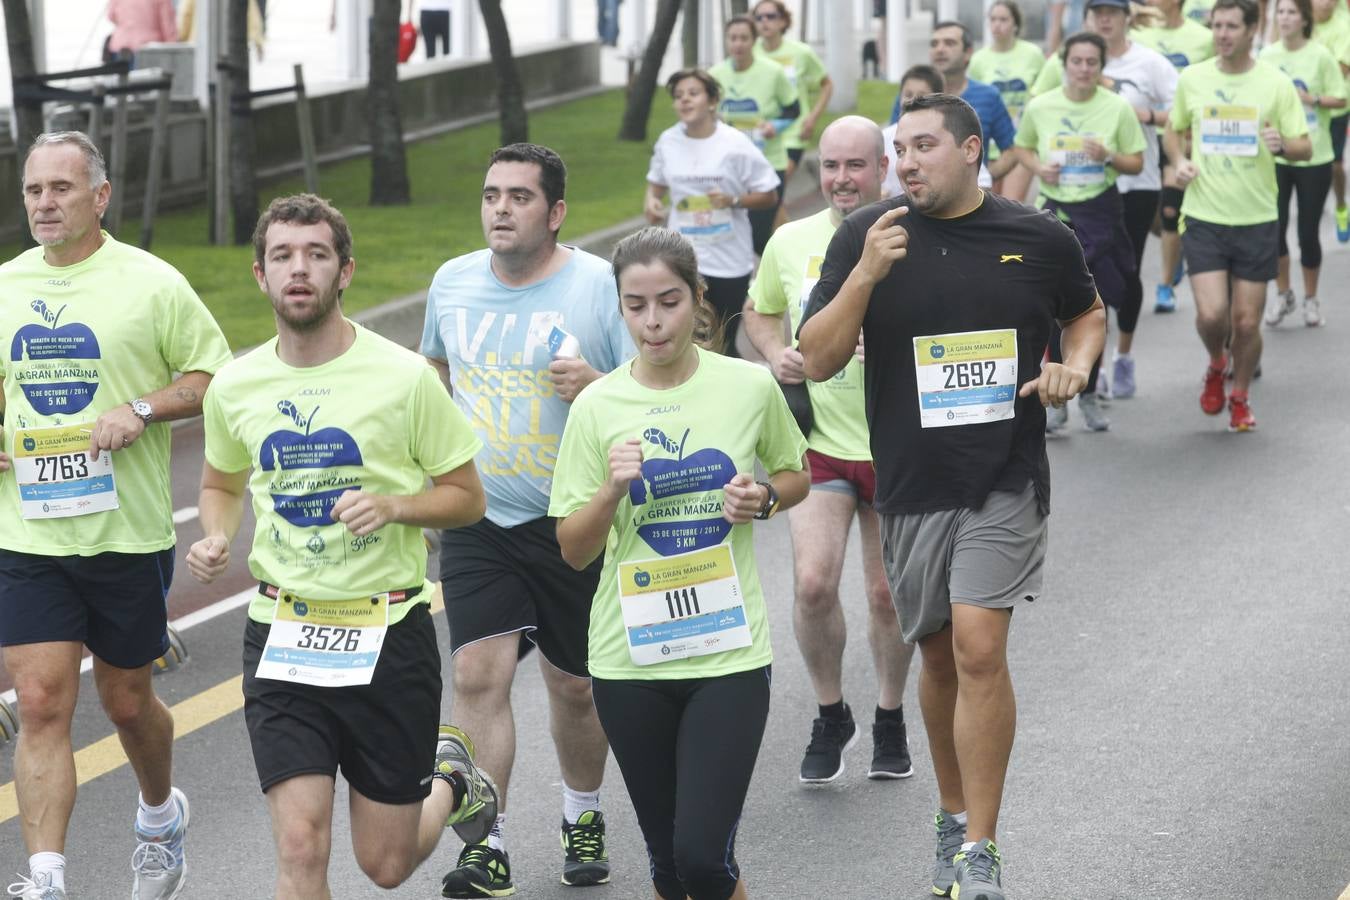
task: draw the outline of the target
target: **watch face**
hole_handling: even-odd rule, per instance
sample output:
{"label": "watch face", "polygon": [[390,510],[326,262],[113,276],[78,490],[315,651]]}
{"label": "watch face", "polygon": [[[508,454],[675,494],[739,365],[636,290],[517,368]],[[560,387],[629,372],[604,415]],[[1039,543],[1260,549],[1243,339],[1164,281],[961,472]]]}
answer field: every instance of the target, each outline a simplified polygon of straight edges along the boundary
{"label": "watch face", "polygon": [[131,404],[134,414],[144,419],[148,419],[152,416],[153,412],[149,403],[143,400],[136,400]]}

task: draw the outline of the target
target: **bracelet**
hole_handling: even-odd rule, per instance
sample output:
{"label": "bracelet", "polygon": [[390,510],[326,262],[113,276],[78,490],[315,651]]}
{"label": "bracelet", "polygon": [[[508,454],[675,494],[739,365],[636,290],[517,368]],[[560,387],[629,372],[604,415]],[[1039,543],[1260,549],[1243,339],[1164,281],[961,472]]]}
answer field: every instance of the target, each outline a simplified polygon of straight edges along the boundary
{"label": "bracelet", "polygon": [[741,204],[741,200],[740,195],[733,195],[732,202],[732,208],[739,208]]}

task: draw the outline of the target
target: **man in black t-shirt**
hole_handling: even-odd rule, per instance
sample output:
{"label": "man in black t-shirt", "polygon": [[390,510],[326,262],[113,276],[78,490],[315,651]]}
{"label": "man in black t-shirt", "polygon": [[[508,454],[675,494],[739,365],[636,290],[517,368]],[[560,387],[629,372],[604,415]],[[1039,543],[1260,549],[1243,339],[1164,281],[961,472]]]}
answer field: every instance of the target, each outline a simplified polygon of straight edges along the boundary
{"label": "man in black t-shirt", "polygon": [[[961,896],[1004,900],[995,832],[1015,723],[1015,701],[1005,656],[1012,605],[1040,594],[1050,492],[1044,430],[1046,404],[1061,406],[1081,391],[1105,337],[1105,314],[1076,238],[1054,216],[981,191],[976,184],[981,150],[979,120],[968,104],[953,95],[932,94],[907,103],[894,138],[904,196],[868,206],[845,219],[829,246],[799,337],[807,377],[824,381],[846,365],[860,326],[865,338],[865,390],[887,571],[905,639],[919,644],[923,660],[920,694],[940,796],[935,894],[947,895],[957,883]],[[1063,325],[1063,364],[1041,362],[1055,319]]]}

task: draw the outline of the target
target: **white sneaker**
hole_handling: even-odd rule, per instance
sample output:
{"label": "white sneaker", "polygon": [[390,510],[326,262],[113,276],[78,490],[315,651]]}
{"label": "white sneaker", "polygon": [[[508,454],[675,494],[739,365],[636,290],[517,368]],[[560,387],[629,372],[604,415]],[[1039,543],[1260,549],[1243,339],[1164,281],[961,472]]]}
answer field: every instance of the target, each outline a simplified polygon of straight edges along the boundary
{"label": "white sneaker", "polygon": [[1068,417],[1068,412],[1067,407],[1061,406],[1059,407],[1051,406],[1046,409],[1046,434],[1056,434],[1065,427]]}
{"label": "white sneaker", "polygon": [[1078,399],[1079,409],[1083,416],[1085,430],[1096,432],[1108,431],[1112,422],[1102,413],[1097,396],[1085,393],[1080,395]]}
{"label": "white sneaker", "polygon": [[1326,323],[1320,311],[1320,301],[1315,297],[1306,297],[1303,302],[1303,316],[1306,327],[1320,327]]}
{"label": "white sneaker", "polygon": [[21,881],[8,885],[7,894],[20,900],[66,900],[67,896],[65,890],[51,885],[52,877],[49,872],[42,872],[31,878],[20,875]]}
{"label": "white sneaker", "polygon": [[1278,326],[1286,316],[1294,312],[1298,308],[1294,292],[1290,289],[1283,292],[1277,292],[1266,312],[1265,323],[1270,327]]}
{"label": "white sneaker", "polygon": [[181,895],[186,875],[184,843],[190,816],[189,804],[182,791],[175,787],[171,791],[171,797],[178,806],[179,815],[176,821],[161,831],[154,833],[143,832],[138,824],[135,830],[138,843],[132,857],[132,868],[135,874],[131,900],[175,900]]}

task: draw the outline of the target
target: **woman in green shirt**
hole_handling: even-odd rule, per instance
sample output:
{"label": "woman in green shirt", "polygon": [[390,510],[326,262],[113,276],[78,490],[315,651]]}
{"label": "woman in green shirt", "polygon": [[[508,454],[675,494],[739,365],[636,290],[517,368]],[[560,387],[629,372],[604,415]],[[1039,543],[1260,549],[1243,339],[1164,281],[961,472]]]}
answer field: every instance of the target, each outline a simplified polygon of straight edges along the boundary
{"label": "woman in green shirt", "polygon": [[[989,8],[987,14],[991,44],[973,53],[967,72],[969,79],[990,84],[998,91],[1015,126],[1029,97],[1030,88],[1046,61],[1038,46],[1019,38],[1022,26],[1022,13],[1015,0],[996,0]],[[1026,198],[1030,186],[1031,172],[1018,166],[1004,176],[996,186],[996,193],[1021,201]]]}
{"label": "woman in green shirt", "polygon": [[[563,558],[580,570],[604,554],[602,574],[589,616],[588,663],[596,709],[626,784],[648,849],[655,892],[662,899],[747,897],[734,854],[734,838],[767,719],[771,655],[763,593],[757,576],[751,523],[801,502],[811,479],[803,464],[806,444],[772,375],[764,368],[701,349],[712,312],[704,306],[693,246],[676,232],[651,226],[619,243],[613,260],[622,316],[639,351],[635,359],[588,386],[572,405],[555,468],[549,513],[558,519],[557,534]],[[757,462],[770,474],[765,482],[754,480]]]}
{"label": "woman in green shirt", "polygon": [[789,127],[782,138],[788,155],[787,178],[792,176],[804,153],[805,145],[813,138],[816,123],[825,110],[833,94],[833,84],[822,61],[812,48],[804,42],[785,37],[792,24],[791,12],[781,0],[761,0],[753,6],[752,13],[759,37],[754,49],[756,54],[779,64],[797,91],[804,114]]}

